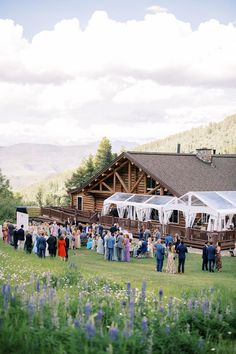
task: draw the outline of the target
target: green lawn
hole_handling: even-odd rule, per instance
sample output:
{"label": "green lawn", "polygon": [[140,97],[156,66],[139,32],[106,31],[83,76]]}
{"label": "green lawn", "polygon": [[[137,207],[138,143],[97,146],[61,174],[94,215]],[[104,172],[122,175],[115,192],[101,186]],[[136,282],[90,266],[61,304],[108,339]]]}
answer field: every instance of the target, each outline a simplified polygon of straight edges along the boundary
{"label": "green lawn", "polygon": [[[174,296],[178,297],[184,292],[190,293],[204,289],[214,288],[215,292],[219,290],[225,297],[236,300],[236,258],[230,257],[223,257],[223,269],[222,273],[201,272],[201,256],[194,254],[188,254],[185,265],[186,271],[185,275],[157,273],[155,269],[155,259],[131,259],[130,263],[109,262],[104,260],[103,256],[97,254],[93,251],[82,249],[75,252],[70,251],[69,263],[73,263],[77,266],[79,271],[85,276],[100,276],[115,282],[122,284],[126,283],[130,281],[133,287],[140,287],[143,280],[147,280],[148,290],[156,292],[162,287],[165,296]],[[45,272],[49,271],[58,274],[62,274],[68,266],[68,263],[64,262],[57,258],[53,259],[48,258],[44,259],[39,259],[35,254],[27,255],[21,250],[16,251],[11,247],[0,242],[0,282],[9,281],[15,284],[27,283],[31,272],[40,275]]]}

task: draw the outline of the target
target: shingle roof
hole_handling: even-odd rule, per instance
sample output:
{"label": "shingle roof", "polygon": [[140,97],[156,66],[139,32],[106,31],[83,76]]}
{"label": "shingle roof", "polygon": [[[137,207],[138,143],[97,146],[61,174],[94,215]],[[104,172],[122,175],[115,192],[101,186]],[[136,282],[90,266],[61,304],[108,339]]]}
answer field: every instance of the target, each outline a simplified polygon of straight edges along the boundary
{"label": "shingle roof", "polygon": [[136,165],[141,168],[153,178],[159,181],[173,193],[177,196],[182,195],[190,191],[219,191],[236,190],[236,155],[212,155],[212,163],[210,164],[201,161],[196,155],[190,154],[162,153],[134,152],[128,152],[124,155]]}

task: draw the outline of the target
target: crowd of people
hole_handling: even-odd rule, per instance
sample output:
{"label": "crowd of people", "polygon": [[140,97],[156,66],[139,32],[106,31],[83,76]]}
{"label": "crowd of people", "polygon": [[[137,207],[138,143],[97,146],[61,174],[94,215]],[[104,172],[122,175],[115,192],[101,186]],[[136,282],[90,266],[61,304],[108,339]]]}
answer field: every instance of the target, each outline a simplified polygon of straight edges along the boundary
{"label": "crowd of people", "polygon": [[[162,272],[165,258],[166,260],[165,271],[170,274],[181,273],[183,274],[185,270],[185,261],[188,250],[183,240],[178,234],[172,235],[162,233],[161,229],[158,228],[152,232],[148,229],[140,228],[138,235],[138,239],[134,239],[131,233],[120,228],[118,224],[114,224],[109,230],[105,230],[104,226],[100,224],[84,225],[78,222],[75,217],[72,221],[69,217],[63,225],[58,225],[56,221],[52,223],[38,223],[34,222],[29,225],[28,230],[24,230],[24,224],[19,229],[9,222],[4,223],[2,227],[3,240],[9,243],[16,249],[24,249],[26,253],[35,253],[41,258],[48,256],[54,257],[58,256],[62,259],[67,261],[69,256],[69,249],[76,250],[83,246],[104,256],[106,261],[130,262],[131,257],[143,258],[145,257],[156,258],[156,268],[157,272]],[[222,271],[221,243],[219,242],[216,247],[207,241],[202,250],[202,270],[208,270],[212,273],[215,269]],[[178,259],[178,264],[175,263]]]}

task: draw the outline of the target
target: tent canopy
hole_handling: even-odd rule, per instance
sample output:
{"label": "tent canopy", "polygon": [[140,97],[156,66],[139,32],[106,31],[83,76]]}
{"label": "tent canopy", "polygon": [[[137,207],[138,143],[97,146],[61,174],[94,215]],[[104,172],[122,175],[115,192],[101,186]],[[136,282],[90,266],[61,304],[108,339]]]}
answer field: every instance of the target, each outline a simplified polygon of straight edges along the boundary
{"label": "tent canopy", "polygon": [[209,215],[208,227],[208,231],[218,230],[219,231],[226,228],[226,221],[225,217],[228,216],[229,220],[229,225],[232,221],[233,215],[236,215],[236,191],[196,191],[192,192],[189,192],[177,199],[172,201],[164,208],[164,212],[176,210],[182,211],[185,217],[186,227],[192,227],[197,213],[204,213]]}
{"label": "tent canopy", "polygon": [[105,215],[107,214],[109,210],[111,205],[116,205],[119,217],[124,217],[126,211],[129,218],[134,219],[137,217],[140,221],[150,220],[150,216],[153,208],[159,212],[159,218],[161,222],[163,218],[163,207],[177,198],[169,196],[149,195],[134,194],[117,192],[113,195],[104,201],[102,214]]}

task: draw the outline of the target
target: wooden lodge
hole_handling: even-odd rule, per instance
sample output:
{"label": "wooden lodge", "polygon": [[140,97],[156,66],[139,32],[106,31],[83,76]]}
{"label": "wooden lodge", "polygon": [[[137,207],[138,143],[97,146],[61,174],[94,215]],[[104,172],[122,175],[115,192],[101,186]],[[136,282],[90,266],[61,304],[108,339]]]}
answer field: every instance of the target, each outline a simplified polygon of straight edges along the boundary
{"label": "wooden lodge", "polygon": [[[117,192],[152,195],[166,195],[179,197],[190,191],[236,191],[236,155],[222,155],[216,154],[210,149],[198,149],[196,154],[172,153],[130,152],[125,152],[119,155],[112,163],[97,174],[80,187],[69,191],[71,198],[71,204],[70,209],[72,214],[85,222],[87,214],[87,221],[99,221],[108,226],[117,221],[122,226],[134,232],[137,230],[141,223],[136,220],[122,219],[118,218],[116,214],[101,216],[104,200]],[[185,230],[185,221],[182,212],[178,212],[178,215],[173,215],[167,227],[167,231],[176,232],[184,236],[194,244],[199,245],[209,237],[209,233],[201,227],[201,229],[193,228],[190,230]],[[236,236],[235,229],[230,231],[215,235],[216,239],[224,241],[232,247]],[[158,221],[153,220],[143,224],[152,229],[158,225]],[[43,215],[48,215],[48,211],[42,210]]]}

